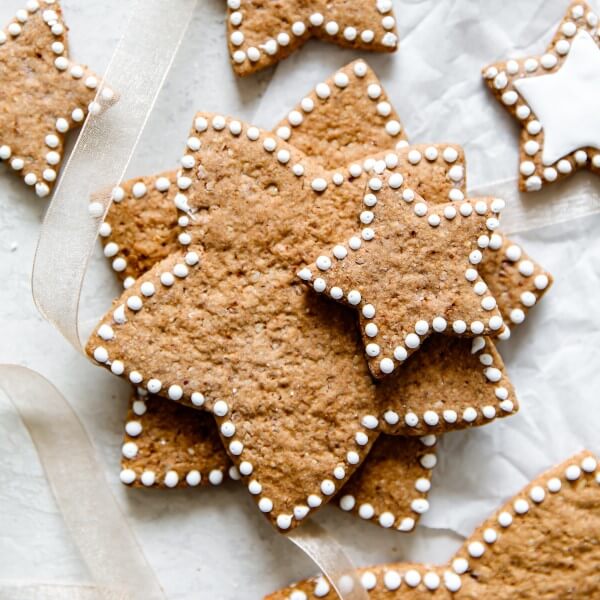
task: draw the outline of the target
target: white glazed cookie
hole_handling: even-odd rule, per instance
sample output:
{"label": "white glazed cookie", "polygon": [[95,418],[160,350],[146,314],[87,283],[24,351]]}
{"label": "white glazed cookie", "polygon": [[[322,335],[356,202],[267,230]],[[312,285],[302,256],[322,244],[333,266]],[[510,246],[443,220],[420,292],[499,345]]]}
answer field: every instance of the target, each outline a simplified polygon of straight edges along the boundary
{"label": "white glazed cookie", "polygon": [[390,52],[397,48],[398,40],[392,6],[392,0],[288,0],[284,2],[266,2],[262,0],[227,0],[228,10],[228,40],[233,68],[238,75],[245,76],[270,66],[287,57],[310,38],[315,37],[347,47],[369,51]]}
{"label": "white glazed cookie", "polygon": [[575,0],[571,4],[552,41],[544,55],[517,60],[513,59],[486,67],[483,71],[484,80],[495,96],[522,125],[520,149],[520,188],[524,191],[536,191],[548,184],[564,178],[584,167],[600,173],[600,113],[597,108],[600,95],[600,51],[598,33],[598,17],[584,0]]}

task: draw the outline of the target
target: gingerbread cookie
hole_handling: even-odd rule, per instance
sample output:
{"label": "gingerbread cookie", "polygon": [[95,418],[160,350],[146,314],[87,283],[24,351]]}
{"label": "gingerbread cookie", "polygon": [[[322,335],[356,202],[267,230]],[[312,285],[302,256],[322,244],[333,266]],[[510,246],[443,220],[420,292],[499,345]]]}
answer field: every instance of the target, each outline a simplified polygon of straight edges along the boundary
{"label": "gingerbread cookie", "polygon": [[597,109],[597,99],[600,95],[600,51],[597,33],[598,17],[584,0],[574,0],[571,4],[545,54],[517,60],[513,59],[490,66],[483,70],[484,79],[496,97],[522,125],[520,149],[520,188],[524,191],[537,191],[547,184],[563,179],[579,168],[588,168],[595,172],[600,172],[600,120]]}
{"label": "gingerbread cookie", "polygon": [[397,48],[398,40],[391,0],[289,0],[283,3],[260,0],[228,0],[228,38],[231,60],[234,71],[242,77],[275,64],[288,56],[313,36],[342,46],[369,51],[390,52]]}
{"label": "gingerbread cookie", "polygon": [[[479,527],[447,564],[439,566],[404,563],[382,565],[359,571],[360,582],[372,600],[437,598],[458,599],[492,598],[502,600],[525,598],[549,600],[559,598],[595,598],[600,590],[600,471],[597,460],[590,452],[584,452],[547,472],[529,485]],[[325,579],[321,577],[297,584],[268,596],[268,600],[292,600],[335,599],[337,595]],[[352,580],[347,576],[340,584],[345,591]]]}
{"label": "gingerbread cookie", "polygon": [[477,268],[483,257],[482,252],[489,244],[489,234],[499,227],[498,215],[505,204],[499,199],[482,199],[462,202],[457,206],[451,203],[435,207],[429,205],[406,184],[401,173],[370,177],[358,220],[364,226],[342,241],[329,252],[321,254],[313,265],[302,269],[297,275],[318,293],[322,293],[358,311],[365,350],[373,376],[379,378],[391,373],[413,353],[432,332],[460,335],[497,335],[503,327],[503,320],[498,310],[496,301],[479,275]]}
{"label": "gingerbread cookie", "polygon": [[[394,403],[379,398],[380,392],[361,365],[351,324],[353,316],[304,292],[294,281],[294,266],[299,267],[307,249],[345,223],[349,232],[361,191],[339,171],[329,173],[294,148],[253,127],[218,116],[201,115],[195,120],[194,134],[202,137],[199,151],[186,157],[187,168],[178,179],[177,204],[189,217],[187,252],[172,255],[138,280],[115,305],[89,343],[88,350],[95,360],[153,392],[214,412],[230,454],[256,497],[266,496],[275,506],[269,515],[283,530],[297,524],[311,508],[304,499],[319,493],[324,501],[333,496],[367,453],[378,429],[383,404],[386,412]],[[459,426],[441,421],[427,428],[428,432]],[[306,446],[317,460],[295,462],[298,454],[306,456]],[[300,430],[310,437],[310,442],[297,442]],[[290,449],[272,457],[270,448]],[[331,379],[329,365],[336,365],[336,379]],[[488,391],[496,399],[494,383]],[[324,180],[330,192],[320,189]]]}
{"label": "gingerbread cookie", "polygon": [[[310,152],[310,139],[315,139],[315,148],[322,148],[325,154],[339,153],[341,149],[336,139],[331,139],[331,146],[321,146],[328,111],[332,112],[331,121],[338,110],[342,113],[350,102],[356,103],[359,114],[355,119],[344,118],[334,122],[341,131],[349,129],[363,141],[365,151],[362,159],[357,145],[352,145],[350,159],[356,160],[351,170],[359,168],[371,171],[387,163],[391,166],[398,157],[382,155],[379,159],[363,159],[377,143],[386,144],[394,139],[387,131],[386,122],[379,113],[389,111],[384,107],[379,107],[378,102],[388,103],[384,92],[371,71],[361,60],[346,67],[327,82],[328,94],[313,92],[298,105],[297,110],[304,109],[304,117],[301,122],[292,117],[296,124],[291,131],[285,131],[285,123],[292,124],[288,117],[276,130],[282,136],[300,144]],[[136,255],[129,243],[132,234],[140,243],[135,248],[153,248],[160,253],[166,252],[164,240],[168,237],[154,236],[155,232],[167,232],[174,247],[176,236],[169,233],[177,222],[177,214],[172,202],[177,192],[177,172],[167,174],[166,183],[161,176],[149,179],[135,179],[114,191],[117,202],[109,214],[109,219],[116,215],[104,231],[110,243],[115,241],[115,232],[122,232],[116,239],[124,260],[128,260],[134,275],[141,263],[131,257]],[[496,413],[495,405],[498,401],[500,414],[509,414],[512,410],[510,398],[501,400],[496,397],[491,382],[483,377],[479,381],[467,378],[469,371],[455,368],[439,369],[440,365],[451,358],[440,347],[442,358],[425,351],[410,359],[405,367],[408,372],[411,361],[422,361],[431,355],[430,368],[433,376],[415,377],[414,383],[404,389],[403,393],[408,399],[415,395],[432,404],[432,398],[446,398],[448,394],[436,393],[436,385],[449,383],[448,376],[454,379],[449,385],[452,389],[457,385],[454,396],[465,400],[465,406],[457,412],[447,408],[443,413],[448,421],[461,420],[465,426],[473,422],[474,416],[484,422]],[[440,202],[450,199],[464,199],[465,182],[462,149],[449,146],[422,146],[402,151],[402,168],[410,172],[411,185],[416,191]],[[441,338],[441,342],[463,347],[465,351],[458,359],[463,367],[472,361],[474,372],[482,373],[489,365],[490,352],[484,347],[471,355],[471,342]],[[130,223],[148,204],[150,214],[145,228],[141,220],[139,228],[128,230]],[[172,463],[168,447],[161,446],[155,450],[162,453],[164,465]],[[415,426],[413,405],[404,411],[409,415],[407,428]],[[372,134],[365,128],[356,131],[353,120],[371,124]],[[425,434],[431,427],[422,419],[417,418],[418,427],[423,427]],[[475,392],[483,392],[480,402],[468,402]],[[489,247],[497,249],[498,234],[493,234]],[[415,372],[425,372],[427,365],[415,365]],[[170,429],[179,429],[177,421],[170,419]],[[157,213],[162,210],[165,225],[160,224]],[[490,386],[492,394],[488,400],[485,396],[485,388]],[[391,412],[385,415],[393,422],[397,417]],[[482,411],[473,411],[473,404],[482,406]],[[427,420],[432,423],[436,416],[427,414]],[[202,460],[199,456],[197,466],[204,470]],[[134,485],[139,484],[141,472],[138,472]],[[503,285],[515,282],[503,277]],[[152,255],[152,250],[143,250],[146,256]],[[399,513],[392,505],[388,512]],[[182,485],[185,477],[183,472],[179,478]],[[402,139],[399,144],[400,149],[406,144]],[[378,504],[367,499],[364,504]],[[396,444],[403,444],[403,439],[397,439]],[[148,231],[152,233],[144,239],[144,233]],[[124,468],[130,466],[125,459]],[[398,117],[392,110],[391,116]],[[391,488],[396,482],[389,482]]]}
{"label": "gingerbread cookie", "polygon": [[[0,34],[0,86],[3,92],[0,102],[0,160],[7,162],[11,169],[23,179],[27,185],[33,187],[40,198],[49,195],[57,178],[64,152],[64,143],[67,132],[82,125],[90,109],[99,110],[100,106],[94,102],[100,80],[85,67],[72,62],[68,57],[67,29],[58,0],[30,0],[26,5]],[[103,93],[104,101],[112,101],[113,92],[106,88]]]}

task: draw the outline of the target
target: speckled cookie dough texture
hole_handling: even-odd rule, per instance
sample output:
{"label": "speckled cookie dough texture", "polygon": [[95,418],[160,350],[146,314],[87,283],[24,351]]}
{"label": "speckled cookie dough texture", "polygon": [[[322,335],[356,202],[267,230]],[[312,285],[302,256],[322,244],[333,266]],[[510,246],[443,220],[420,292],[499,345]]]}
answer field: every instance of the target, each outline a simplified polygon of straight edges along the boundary
{"label": "speckled cookie dough texture", "polygon": [[[94,102],[99,81],[87,68],[72,62],[68,57],[67,29],[58,0],[29,0],[0,35],[0,158],[41,197],[47,197],[53,188],[63,158],[65,137],[68,131],[81,125],[90,110],[101,109]],[[112,90],[105,89],[106,101],[112,100]]]}
{"label": "speckled cookie dough texture", "polygon": [[[597,458],[586,451],[541,476],[524,489],[478,528],[449,562],[443,566],[403,563],[382,565],[360,570],[357,575],[371,600],[422,599],[426,598],[468,600],[490,599],[499,600],[529,599],[550,600],[566,598],[585,600],[598,597],[600,582],[600,474]],[[267,600],[332,600],[338,597],[324,577],[297,584],[268,596]],[[352,580],[340,581],[342,587]]]}
{"label": "speckled cookie dough texture", "polygon": [[522,191],[538,191],[548,184],[563,179],[578,169],[587,168],[596,173],[600,172],[600,113],[597,108],[600,95],[600,53],[598,31],[598,17],[585,1],[575,0],[570,6],[547,50],[543,55],[521,59],[512,59],[486,67],[483,71],[484,80],[497,99],[522,125],[520,147],[519,184]]}
{"label": "speckled cookie dough texture", "polygon": [[228,12],[228,42],[233,69],[239,76],[245,76],[270,66],[287,57],[312,37],[332,42],[341,46],[368,51],[389,52],[396,50],[398,43],[396,23],[392,7],[392,0],[288,0],[284,2],[268,0],[227,0]]}
{"label": "speckled cookie dough texture", "polygon": [[[333,497],[367,454],[382,425],[384,411],[392,421],[403,411],[397,385],[375,386],[362,355],[352,313],[307,291],[294,275],[315,243],[325,244],[334,231],[353,231],[363,191],[353,180],[364,177],[343,167],[327,172],[318,163],[270,133],[218,115],[199,114],[189,135],[197,149],[184,155],[174,202],[186,220],[186,249],[171,255],[137,280],[116,303],[88,343],[88,351],[98,363],[153,393],[214,413],[225,445],[249,490],[271,520],[284,530],[297,525],[307,514]],[[472,374],[480,383],[473,389],[489,398],[483,404],[499,403],[498,388],[504,400],[511,391],[501,383],[503,376],[487,378],[476,354]],[[413,423],[429,433],[475,424],[469,413],[470,423],[461,419]],[[401,162],[398,154],[388,153],[388,160]],[[487,420],[477,412],[477,425]],[[415,426],[412,435],[423,435]]]}
{"label": "speckled cookie dough texture", "polygon": [[[407,148],[400,122],[377,78],[362,60],[342,68],[330,79],[317,85],[273,131],[281,140],[289,140],[307,153],[325,161],[329,169],[344,163],[355,176],[394,167],[402,169],[413,190],[434,202],[463,201],[466,187],[463,150],[451,145],[424,145]],[[517,410],[510,385],[502,375],[495,388],[493,380],[504,369],[490,339],[473,341],[441,337],[427,341],[428,348],[412,357],[403,367],[403,377],[400,381],[395,396],[405,402],[400,411],[386,410],[381,429],[422,435],[421,441],[431,450],[420,460],[422,468],[435,466],[431,431],[481,424]],[[174,199],[183,192],[195,204],[195,185],[181,192],[178,185],[188,185],[183,177],[185,158],[180,169],[150,177],[132,179],[113,191],[115,202],[101,231],[107,256],[128,287],[152,265],[191,241],[191,235],[183,233],[190,218],[179,214]],[[222,481],[225,471],[212,472],[212,456],[206,454],[200,445],[190,446],[185,437],[174,433],[187,428],[186,419],[202,421],[209,426],[212,416],[168,404],[160,409],[168,415],[159,426],[165,443],[153,445],[151,455],[147,453],[148,442],[156,438],[153,400],[136,399],[126,425],[122,480],[129,485],[166,485],[177,481],[177,486],[187,486],[187,472],[199,471],[202,484]],[[404,531],[426,506],[425,498],[413,498],[410,489],[424,490],[427,471],[416,482],[400,476],[403,464],[390,465],[377,460],[372,468],[370,455],[361,470],[377,481],[376,494],[364,476],[349,494],[346,486],[337,494],[341,507],[387,527],[391,520]],[[490,288],[498,287],[499,306],[504,315],[512,313],[513,301],[523,308],[521,315],[546,291],[551,280],[523,254],[519,247],[494,232],[483,265]],[[372,453],[388,443],[401,453],[406,443],[403,438],[385,439],[377,440]],[[188,139],[187,150],[198,148],[199,139],[193,136]],[[187,456],[189,461],[175,461],[174,456]],[[378,152],[396,146],[397,152]],[[413,514],[404,509],[408,501]],[[227,473],[237,475],[236,470],[227,469]],[[449,386],[454,391],[450,396],[446,393]],[[212,449],[219,452],[220,442]]]}

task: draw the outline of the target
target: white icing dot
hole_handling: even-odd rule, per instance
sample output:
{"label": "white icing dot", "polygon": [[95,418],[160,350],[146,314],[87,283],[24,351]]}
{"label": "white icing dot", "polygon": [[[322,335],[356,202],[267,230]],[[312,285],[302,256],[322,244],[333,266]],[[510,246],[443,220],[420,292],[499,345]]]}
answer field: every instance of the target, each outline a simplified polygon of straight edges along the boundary
{"label": "white icing dot", "polygon": [[398,589],[401,584],[401,575],[396,571],[386,571],[383,578],[384,584],[387,590],[393,591]]}
{"label": "white icing dot", "polygon": [[565,474],[566,478],[570,481],[574,481],[580,478],[581,474],[581,469],[579,466],[575,465],[571,465],[566,469]]}
{"label": "white icing dot", "polygon": [[420,584],[421,580],[421,575],[415,569],[410,569],[405,573],[404,578],[405,582],[409,587],[414,588]]}
{"label": "white icing dot", "polygon": [[435,590],[439,587],[440,583],[440,577],[436,573],[432,572],[427,572],[423,578],[423,582],[426,588],[430,590]]}
{"label": "white icing dot", "polygon": [[469,564],[467,560],[463,558],[456,558],[452,563],[452,567],[455,572],[460,575],[466,573],[469,568]]}
{"label": "white icing dot", "polygon": [[523,499],[518,499],[513,503],[513,507],[516,513],[520,515],[527,513],[529,510],[529,505],[527,501]]}
{"label": "white icing dot", "polygon": [[475,541],[469,544],[467,548],[469,555],[475,558],[482,557],[485,552],[485,548],[481,542]]}
{"label": "white icing dot", "polygon": [[373,507],[371,504],[365,503],[360,506],[358,511],[359,515],[362,519],[368,520],[372,518],[374,516],[375,512]]}

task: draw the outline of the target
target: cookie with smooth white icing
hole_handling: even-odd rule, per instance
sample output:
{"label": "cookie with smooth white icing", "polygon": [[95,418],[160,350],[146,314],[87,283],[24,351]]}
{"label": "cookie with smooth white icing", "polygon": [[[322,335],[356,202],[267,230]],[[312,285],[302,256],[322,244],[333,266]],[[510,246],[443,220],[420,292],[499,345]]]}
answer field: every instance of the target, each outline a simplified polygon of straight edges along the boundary
{"label": "cookie with smooth white icing", "polygon": [[397,48],[398,38],[391,0],[288,0],[284,3],[261,0],[228,0],[227,33],[232,66],[237,75],[245,76],[275,64],[288,56],[313,36],[346,47],[368,51],[391,52]]}
{"label": "cookie with smooth white icing", "polygon": [[[446,565],[441,566],[415,563],[393,563],[358,570],[359,580],[371,600],[422,599],[426,598],[468,600],[493,598],[499,600],[527,599],[534,600],[552,600],[560,598],[587,599],[596,597],[600,588],[600,478],[597,458],[588,452],[583,452],[540,476],[518,494],[478,528]],[[337,597],[329,582],[322,577],[297,584],[268,596],[266,600],[329,600]],[[347,578],[339,583],[343,590],[352,580]]]}
{"label": "cookie with smooth white icing", "polygon": [[519,184],[522,191],[536,191],[549,184],[562,179],[579,169],[586,168],[600,173],[600,119],[597,108],[597,99],[600,95],[600,50],[598,38],[598,16],[584,0],[573,0],[545,53],[540,56],[506,60],[483,69],[484,80],[497,99],[522,125],[520,146]]}
{"label": "cookie with smooth white icing", "polygon": [[[67,29],[58,0],[31,0],[20,10],[4,30],[0,31],[0,86],[2,93],[0,100],[0,159],[42,198],[48,196],[53,188],[63,159],[65,139],[69,131],[82,125],[91,107],[100,110],[100,104],[93,104],[100,80],[85,67],[71,61],[68,56]],[[113,98],[112,91],[105,88],[103,100],[110,102]]]}

